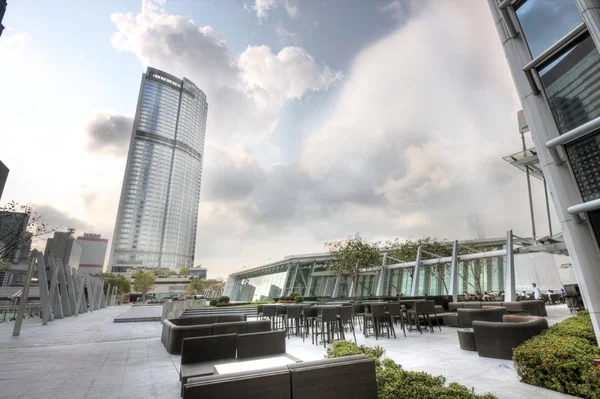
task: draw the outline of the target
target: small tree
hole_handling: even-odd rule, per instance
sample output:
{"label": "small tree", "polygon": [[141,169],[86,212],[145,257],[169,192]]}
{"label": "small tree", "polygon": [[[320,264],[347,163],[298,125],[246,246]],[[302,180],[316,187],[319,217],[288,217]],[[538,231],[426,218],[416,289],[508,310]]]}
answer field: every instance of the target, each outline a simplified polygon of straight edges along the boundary
{"label": "small tree", "polygon": [[354,236],[349,237],[345,240],[335,241],[331,241],[324,244],[333,257],[328,263],[331,271],[339,275],[347,275],[351,277],[353,282],[354,292],[350,292],[349,296],[355,295],[358,287],[358,279],[361,269],[369,269],[375,266],[379,266],[381,262],[381,257],[379,249],[379,242],[370,243],[357,232]]}
{"label": "small tree", "polygon": [[117,294],[123,294],[131,292],[131,285],[130,281],[120,274],[100,273],[95,276],[99,278],[104,281],[104,286],[105,292],[108,288],[109,283],[113,287],[117,286]]}
{"label": "small tree", "polygon": [[142,293],[143,297],[142,296],[144,303],[146,300],[146,294],[151,291],[156,280],[156,275],[152,272],[148,272],[138,269],[133,276],[134,279],[133,284],[133,290]]}
{"label": "small tree", "polygon": [[182,276],[187,276],[189,272],[189,269],[186,267],[184,267],[179,270],[179,275]]}
{"label": "small tree", "polygon": [[189,284],[186,285],[186,292],[190,293],[191,294],[196,295],[202,292],[206,289],[205,286],[205,280],[204,280],[196,278],[191,280]]}

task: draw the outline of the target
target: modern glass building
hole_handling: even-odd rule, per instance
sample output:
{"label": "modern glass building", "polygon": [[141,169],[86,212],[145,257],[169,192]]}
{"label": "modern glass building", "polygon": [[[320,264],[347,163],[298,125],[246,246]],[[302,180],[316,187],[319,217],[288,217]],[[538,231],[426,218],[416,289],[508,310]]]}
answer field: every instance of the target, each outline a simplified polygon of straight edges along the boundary
{"label": "modern glass building", "polygon": [[596,334],[600,339],[600,193],[600,54],[599,50],[600,38],[600,0],[487,0],[515,83],[534,143],[544,177],[548,184],[586,307],[590,310]]}
{"label": "modern glass building", "polygon": [[164,72],[149,67],[143,75],[116,222],[108,271],[124,272],[132,268],[167,268],[176,269],[193,266],[206,124],[208,107],[205,94],[186,78],[182,80]]}
{"label": "modern glass building", "polygon": [[[507,239],[471,240],[468,246],[458,245],[455,271],[456,281],[452,286],[452,257],[437,257],[423,253],[419,261],[393,259],[387,252],[382,252],[382,265],[365,269],[359,274],[357,290],[352,287],[352,278],[348,276],[338,276],[329,269],[328,262],[333,258],[327,253],[288,256],[284,260],[230,275],[224,291],[233,301],[251,301],[270,300],[296,292],[306,297],[347,297],[352,292],[354,296],[443,295],[482,292],[495,292],[504,291],[507,274]],[[562,285],[576,282],[571,270],[570,259],[565,253],[559,238],[549,239],[550,245],[539,244],[533,245],[529,239],[514,244],[514,253],[512,257],[515,291],[531,290],[531,283],[535,282],[543,289],[560,289]]]}

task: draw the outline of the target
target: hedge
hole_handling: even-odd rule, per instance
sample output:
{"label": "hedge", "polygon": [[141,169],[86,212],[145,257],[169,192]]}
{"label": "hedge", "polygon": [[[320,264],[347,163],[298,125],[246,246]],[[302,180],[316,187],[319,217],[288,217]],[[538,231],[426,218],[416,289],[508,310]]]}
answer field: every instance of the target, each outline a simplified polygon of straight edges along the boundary
{"label": "hedge", "polygon": [[475,394],[473,390],[456,383],[446,384],[446,379],[442,376],[433,376],[424,372],[405,371],[399,364],[388,358],[381,360],[385,350],[379,346],[373,347],[360,346],[348,341],[337,341],[328,349],[326,357],[330,358],[363,354],[375,360],[378,395],[379,399],[410,399],[414,398],[425,399],[498,399],[493,395],[488,393],[481,395]]}
{"label": "hedge", "polygon": [[514,350],[513,357],[518,374],[522,382],[564,393],[584,398],[600,399],[600,372],[594,365],[594,358],[598,355],[599,350],[588,311],[582,311],[577,314],[551,327],[547,330],[520,345]]}

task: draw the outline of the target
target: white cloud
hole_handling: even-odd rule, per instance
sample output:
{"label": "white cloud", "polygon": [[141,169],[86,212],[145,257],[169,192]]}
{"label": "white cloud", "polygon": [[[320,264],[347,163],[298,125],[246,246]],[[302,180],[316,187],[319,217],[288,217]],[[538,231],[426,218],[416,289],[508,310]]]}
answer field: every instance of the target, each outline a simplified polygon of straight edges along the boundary
{"label": "white cloud", "polygon": [[156,2],[145,0],[141,11],[138,15],[114,13],[111,17],[117,28],[112,40],[114,47],[120,50],[134,53],[142,62],[144,66],[150,65],[175,75],[188,77],[206,93],[209,102],[208,137],[226,143],[234,137],[267,137],[277,125],[279,111],[287,101],[298,99],[312,91],[324,90],[341,78],[340,74],[319,63],[305,50],[297,47],[287,47],[274,54],[268,46],[250,46],[240,55],[233,54],[224,38],[209,26],[200,26],[181,16],[171,15],[160,9]]}
{"label": "white cloud", "polygon": [[255,0],[253,7],[252,7],[256,12],[259,21],[267,17],[268,11],[274,9],[279,6],[282,5],[290,18],[295,18],[298,14],[298,6],[294,0]]}

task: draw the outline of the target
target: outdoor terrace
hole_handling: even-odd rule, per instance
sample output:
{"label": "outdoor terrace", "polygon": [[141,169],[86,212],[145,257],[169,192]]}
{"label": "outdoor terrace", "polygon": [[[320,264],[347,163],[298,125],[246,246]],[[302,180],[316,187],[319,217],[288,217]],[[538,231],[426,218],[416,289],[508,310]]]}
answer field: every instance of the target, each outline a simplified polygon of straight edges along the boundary
{"label": "outdoor terrace", "polygon": [[[180,355],[168,355],[160,340],[161,322],[113,323],[116,317],[130,310],[131,305],[109,307],[85,314],[52,322],[43,327],[38,319],[28,319],[24,321],[20,337],[11,337],[13,323],[0,323],[0,398],[166,398],[179,398],[181,386],[178,375]],[[386,349],[386,355],[402,365],[405,369],[425,371],[474,388],[479,393],[490,392],[501,398],[528,398],[532,397],[565,398],[569,396],[525,384],[519,382],[512,361],[479,357],[477,353],[461,350],[458,343],[456,328],[443,327],[441,332],[436,328],[434,333],[407,332],[406,338],[399,332],[397,339],[366,337],[356,328],[358,344],[381,345]],[[301,337],[291,336],[286,342],[288,353],[304,361],[322,359],[326,351],[323,345],[311,345],[310,337],[303,342]],[[566,305],[549,306],[547,321],[552,324],[570,316]],[[151,307],[146,306],[138,308],[147,315]]]}

